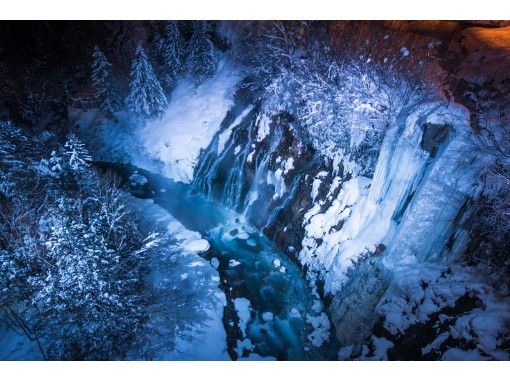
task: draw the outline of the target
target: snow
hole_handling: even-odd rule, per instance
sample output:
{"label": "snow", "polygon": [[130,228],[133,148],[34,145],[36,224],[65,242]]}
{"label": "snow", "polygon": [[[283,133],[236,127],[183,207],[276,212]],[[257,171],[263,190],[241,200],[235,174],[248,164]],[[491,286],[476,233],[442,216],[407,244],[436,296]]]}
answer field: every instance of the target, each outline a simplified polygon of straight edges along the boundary
{"label": "snow", "polygon": [[193,262],[189,264],[188,263],[188,267],[194,268],[195,267],[203,267],[206,265],[201,261],[197,261]]}
{"label": "snow", "polygon": [[294,318],[301,318],[301,313],[296,308],[292,308],[289,313],[289,317]]}
{"label": "snow", "polygon": [[35,341],[31,341],[27,336],[20,331],[19,332],[7,325],[7,321],[0,321],[0,360],[42,360],[44,359]]}
{"label": "snow", "polygon": [[255,151],[251,151],[248,155],[246,161],[249,163],[251,163],[253,159],[253,154],[254,156]]}
{"label": "snow", "polygon": [[338,351],[338,359],[341,360],[347,360],[350,358],[353,351],[353,345],[348,345],[350,346],[345,346],[340,348]]}
{"label": "snow", "polygon": [[164,117],[160,120],[148,123],[146,127],[138,131],[137,135],[148,155],[164,163],[163,174],[175,180],[189,182],[192,178],[194,168],[198,160],[199,151],[208,145],[232,105],[234,87],[239,78],[235,70],[223,62],[213,78],[206,81],[196,89],[189,83],[185,81],[180,82],[172,95],[172,99]]}
{"label": "snow", "polygon": [[294,168],[294,159],[293,157],[289,157],[284,163],[283,167],[284,169],[283,173],[284,175],[288,173],[288,172]]}
{"label": "snow", "polygon": [[228,141],[234,128],[236,128],[248,114],[253,108],[253,105],[251,105],[245,109],[232,123],[229,127],[228,127],[222,132],[220,134],[218,138],[218,148],[217,152],[218,156],[222,153],[225,147],[226,142]]}
{"label": "snow", "polygon": [[263,311],[262,316],[263,321],[268,322],[273,320],[273,313],[269,312],[264,312]]}
{"label": "snow", "polygon": [[[313,205],[305,214],[304,220],[305,232],[299,257],[302,263],[319,273],[325,281],[326,292],[336,293],[347,279],[345,275],[361,255],[375,251],[377,245],[381,243],[387,247],[384,264],[390,268],[404,262],[406,257],[419,256],[418,260],[431,259],[430,255],[441,251],[451,234],[451,225],[466,196],[472,195],[473,190],[470,186],[484,162],[473,148],[474,143],[469,124],[469,114],[466,109],[459,105],[441,102],[422,103],[412,112],[403,116],[388,130],[380,151],[373,179],[355,176],[342,184],[338,195],[330,200],[340,182],[335,179],[327,196],[322,199],[317,199],[323,176],[317,175],[312,186]],[[453,130],[432,162],[429,157],[429,153],[421,148],[423,129],[419,127],[426,123],[441,125],[449,124]],[[452,259],[462,248],[463,242],[459,240],[452,253]],[[397,220],[396,215],[401,212],[401,220]],[[443,221],[443,226],[438,225],[438,221]]]}
{"label": "snow", "polygon": [[387,352],[388,350],[389,349],[394,347],[394,344],[388,340],[384,338],[378,338],[374,336],[372,336],[372,341],[374,345],[375,348],[373,357],[371,357],[371,360],[388,360]]}
{"label": "snow", "polygon": [[148,182],[147,178],[142,175],[135,173],[129,177],[129,180],[132,184],[137,185],[143,186],[144,185]]}
{"label": "snow", "polygon": [[235,351],[241,358],[244,351],[245,350],[252,351],[255,347],[249,338],[246,338],[241,341],[242,340],[237,340],[237,345]]}
{"label": "snow", "polygon": [[315,177],[313,181],[311,195],[312,198],[312,202],[315,202],[316,198],[317,198],[320,186],[322,182],[322,178],[326,176],[327,176],[328,172],[324,171],[320,171]]}
{"label": "snow", "polygon": [[210,246],[209,242],[207,240],[203,239],[199,239],[195,240],[192,240],[183,245],[183,249],[187,251],[193,251],[199,253],[209,250]]}
{"label": "snow", "polygon": [[116,114],[117,121],[113,122],[103,119],[97,110],[85,111],[71,109],[69,113],[71,121],[79,126],[80,137],[85,141],[95,160],[119,162],[128,162],[141,168],[155,172],[177,181],[190,183],[201,150],[207,147],[218,130],[228,111],[232,106],[236,85],[240,78],[239,72],[225,61],[219,61],[218,69],[214,76],[206,80],[198,87],[185,79],[178,82],[164,115],[161,119],[150,121],[145,124],[128,114],[120,112]]}
{"label": "snow", "polygon": [[242,263],[234,259],[230,259],[229,262],[229,266],[231,267],[235,267],[241,264]]}
{"label": "snow", "polygon": [[[210,265],[208,261],[200,257],[195,249],[203,249],[207,241],[203,240],[198,232],[188,230],[171,215],[159,206],[155,204],[148,204],[137,198],[129,197],[130,203],[137,209],[144,219],[166,227],[169,239],[173,240],[166,254],[175,255],[175,241],[180,251],[177,262],[178,266],[174,271],[181,272],[179,276],[182,281],[191,281],[198,294],[198,301],[203,319],[198,323],[187,327],[191,333],[190,338],[178,334],[175,349],[164,349],[169,345],[164,341],[157,343],[163,347],[155,359],[160,360],[231,360],[227,352],[226,335],[223,325],[223,311],[226,304],[226,298],[224,294],[219,288],[219,279],[218,272]],[[156,284],[165,284],[167,276],[173,275],[166,270],[158,272],[161,266],[156,259],[154,271],[151,275]],[[152,313],[153,323],[157,326],[164,328],[161,322],[160,312]],[[163,339],[156,336],[153,339]],[[164,252],[162,258],[166,257]]]}
{"label": "snow", "polygon": [[448,332],[443,332],[435,338],[433,342],[432,342],[428,345],[426,347],[422,348],[422,354],[424,355],[429,353],[434,350],[437,350],[441,345],[443,343],[447,340],[450,335]]}
{"label": "snow", "polygon": [[318,192],[322,181],[320,178],[314,178],[312,186],[311,196],[312,198],[312,202],[315,202],[316,197],[318,196]]}
{"label": "snow", "polygon": [[214,256],[211,260],[211,265],[215,268],[217,269],[219,266],[219,260],[215,257]]}
{"label": "snow", "polygon": [[308,336],[309,341],[316,347],[320,347],[323,343],[329,339],[329,335],[330,323],[328,318],[325,313],[320,313],[322,314],[316,316],[312,316],[308,314],[306,316],[306,322],[312,325],[313,329],[314,329],[312,333]]}
{"label": "snow", "polygon": [[[422,349],[423,355],[436,349],[450,337],[457,339],[461,338],[477,343],[477,349],[487,357],[499,358],[502,354],[497,347],[506,325],[510,322],[510,304],[497,295],[495,291],[478,278],[476,272],[457,264],[425,263],[410,262],[406,265],[401,265],[394,273],[394,282],[375,310],[384,318],[384,327],[391,333],[395,335],[405,332],[411,325],[428,321],[431,315],[448,306],[453,307],[459,298],[467,294],[478,297],[483,304],[452,319],[449,330],[438,335],[435,340]],[[446,356],[455,355],[459,351],[452,351]],[[468,352],[463,358],[467,358],[474,353]],[[444,321],[446,316],[439,319]]]}
{"label": "snow", "polygon": [[251,308],[250,301],[245,298],[235,298],[233,301],[237,314],[239,318],[239,327],[244,338],[246,337],[246,328],[249,321],[251,317]]}
{"label": "snow", "polygon": [[259,142],[263,141],[269,134],[270,132],[270,123],[271,121],[269,117],[266,113],[261,113],[258,117],[256,123],[258,126],[256,141]]}
{"label": "snow", "polygon": [[402,47],[400,50],[401,53],[403,57],[408,57],[410,53],[409,54],[409,50],[405,47]]}
{"label": "snow", "polygon": [[[330,207],[323,213],[318,213],[320,207],[314,207],[305,214],[305,236],[303,240],[303,248],[300,254],[301,263],[314,266],[318,264],[317,260],[327,267],[335,266],[334,271],[330,279],[336,283],[343,281],[347,269],[353,264],[353,260],[367,248],[366,240],[353,240],[361,221],[359,205],[365,200],[371,182],[368,178],[360,177],[355,177],[344,183],[336,199],[332,202]],[[317,245],[317,239],[322,239],[322,244]],[[340,230],[335,227],[344,222]],[[330,283],[326,283],[327,289],[330,290]]]}
{"label": "snow", "polygon": [[274,187],[274,192],[273,199],[277,199],[282,197],[286,191],[286,188],[283,176],[282,175],[283,171],[279,168],[274,172],[268,169],[266,176],[266,183],[269,185],[273,185]]}
{"label": "snow", "polygon": [[279,259],[274,259],[273,262],[273,266],[274,264],[275,268],[277,268],[281,266],[281,263]]}
{"label": "snow", "polygon": [[462,360],[474,361],[475,360],[487,360],[480,354],[479,350],[473,349],[475,350],[462,350],[458,348],[451,348],[445,352],[441,358],[443,360],[451,361]]}

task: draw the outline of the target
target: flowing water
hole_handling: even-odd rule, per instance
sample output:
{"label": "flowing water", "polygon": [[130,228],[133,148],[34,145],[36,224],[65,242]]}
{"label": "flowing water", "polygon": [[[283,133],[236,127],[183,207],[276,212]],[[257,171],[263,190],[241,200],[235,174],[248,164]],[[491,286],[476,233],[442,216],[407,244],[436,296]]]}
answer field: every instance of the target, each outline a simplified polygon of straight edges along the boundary
{"label": "flowing water", "polygon": [[193,190],[190,185],[182,184],[128,165],[97,163],[98,167],[115,171],[129,184],[128,178],[134,173],[142,174],[149,181],[143,185],[129,186],[134,196],[149,198],[169,212],[187,228],[201,233],[211,246],[210,250],[202,254],[218,269],[222,288],[228,300],[224,315],[224,324],[227,334],[229,353],[233,359],[255,353],[259,356],[293,360],[308,359],[329,359],[332,354],[331,346],[328,342],[318,345],[317,336],[326,336],[328,320],[323,323],[322,302],[314,296],[302,272],[286,255],[281,252],[257,229],[245,222],[244,217]]}

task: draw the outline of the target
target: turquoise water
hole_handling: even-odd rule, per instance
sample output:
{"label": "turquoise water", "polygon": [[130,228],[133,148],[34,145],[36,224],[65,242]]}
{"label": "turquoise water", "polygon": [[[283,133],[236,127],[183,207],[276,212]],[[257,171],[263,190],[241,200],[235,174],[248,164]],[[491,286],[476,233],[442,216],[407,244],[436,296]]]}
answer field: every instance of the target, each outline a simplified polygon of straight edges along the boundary
{"label": "turquoise water", "polygon": [[[314,330],[310,324],[306,323],[307,315],[316,316],[317,304],[301,271],[287,256],[274,247],[272,243],[257,229],[245,222],[242,216],[228,209],[219,203],[208,199],[194,191],[191,187],[127,165],[105,164],[97,164],[101,167],[108,167],[118,173],[126,180],[136,171],[148,179],[147,183],[143,185],[130,186],[132,193],[140,197],[149,198],[168,211],[188,229],[200,232],[210,243],[211,249],[203,254],[219,271],[221,286],[227,297],[228,303],[225,310],[224,323],[228,338],[229,354],[235,359],[255,353],[259,356],[295,360],[318,359],[327,359],[330,354],[329,346],[315,347],[307,337]],[[239,315],[243,316],[240,322]]]}

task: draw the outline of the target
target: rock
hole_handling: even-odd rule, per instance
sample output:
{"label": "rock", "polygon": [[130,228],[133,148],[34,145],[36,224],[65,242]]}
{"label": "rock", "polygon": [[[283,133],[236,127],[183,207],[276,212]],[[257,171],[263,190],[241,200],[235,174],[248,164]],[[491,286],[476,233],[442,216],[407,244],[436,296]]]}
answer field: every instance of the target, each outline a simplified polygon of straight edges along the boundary
{"label": "rock", "polygon": [[146,177],[142,175],[135,173],[129,177],[129,181],[130,181],[132,185],[142,186],[146,184],[147,184],[148,181]]}
{"label": "rock", "polygon": [[294,318],[301,318],[301,314],[300,313],[296,308],[292,308],[289,313],[289,317]]}
{"label": "rock", "polygon": [[235,229],[234,229],[230,231],[229,230],[229,235],[234,237],[234,236],[238,235],[239,231],[236,227]]}
{"label": "rock", "polygon": [[211,260],[211,265],[215,268],[217,269],[219,266],[219,260],[215,257],[214,256]]}
{"label": "rock", "polygon": [[247,232],[243,231],[242,232],[238,234],[237,238],[243,240],[245,240],[249,238],[249,234]]}
{"label": "rock", "polygon": [[198,253],[207,251],[210,247],[210,245],[208,241],[204,239],[199,239],[197,240],[193,240],[188,242],[183,246],[184,250],[189,251],[196,252]]}
{"label": "rock", "polygon": [[269,312],[264,312],[262,315],[262,319],[266,322],[268,322],[272,320],[273,320],[273,313]]}
{"label": "rock", "polygon": [[229,266],[231,267],[235,267],[241,264],[240,262],[234,259],[231,259],[229,262]]}

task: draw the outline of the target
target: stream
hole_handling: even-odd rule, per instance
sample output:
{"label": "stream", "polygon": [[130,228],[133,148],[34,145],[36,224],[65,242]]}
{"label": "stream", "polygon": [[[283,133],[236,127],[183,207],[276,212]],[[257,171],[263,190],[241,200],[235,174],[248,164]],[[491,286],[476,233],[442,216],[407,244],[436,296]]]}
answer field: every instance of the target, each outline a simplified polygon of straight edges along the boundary
{"label": "stream", "polygon": [[314,296],[300,268],[268,240],[262,232],[244,221],[243,217],[218,202],[208,199],[187,185],[126,164],[101,163],[95,165],[102,170],[111,170],[119,175],[127,188],[135,197],[151,199],[175,217],[187,229],[199,232],[210,244],[210,249],[202,254],[219,272],[222,290],[228,301],[224,311],[223,323],[227,334],[227,346],[230,357],[235,360],[249,355],[253,358],[275,358],[279,360],[325,360],[334,358],[334,343],[329,330],[329,321],[324,313],[321,300]]}

